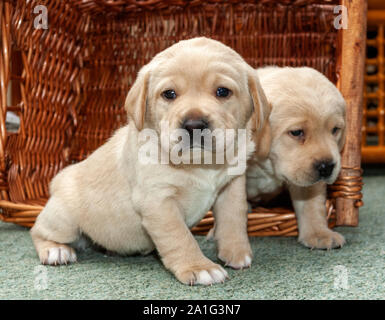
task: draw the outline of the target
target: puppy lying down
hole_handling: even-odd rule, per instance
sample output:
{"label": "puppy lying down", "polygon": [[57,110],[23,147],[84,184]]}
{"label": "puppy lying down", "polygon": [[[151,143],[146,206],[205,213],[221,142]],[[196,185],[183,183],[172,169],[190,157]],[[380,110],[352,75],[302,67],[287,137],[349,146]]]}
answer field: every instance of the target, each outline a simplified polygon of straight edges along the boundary
{"label": "puppy lying down", "polygon": [[[230,171],[236,164],[225,159],[224,163],[196,164],[165,162],[158,161],[161,156],[170,155],[171,148],[181,142],[170,139],[173,129],[183,129],[188,137],[186,145],[182,144],[188,151],[187,160],[196,159],[192,152],[199,150],[214,157],[218,150],[204,146],[200,136],[197,144],[190,144],[194,130],[244,129],[252,115],[254,120],[250,128],[259,132],[269,113],[268,104],[260,87],[256,72],[233,50],[219,42],[205,38],[197,38],[177,43],[155,56],[151,62],[142,68],[126,99],[129,121],[127,125],[116,132],[112,138],[83,161],[65,168],[52,181],[50,187],[50,198],[31,231],[31,235],[41,262],[45,264],[66,264],[76,260],[76,254],[70,244],[85,235],[97,244],[109,250],[122,254],[147,253],[156,248],[165,266],[184,284],[210,284],[224,281],[227,275],[224,269],[204,256],[189,229],[200,221],[209,209],[213,208],[217,226],[215,234],[218,246],[218,257],[233,268],[244,268],[251,264],[251,252],[246,230],[247,218],[247,205],[245,187],[245,167],[236,173]],[[156,150],[155,162],[149,163],[141,160],[139,155],[145,143],[149,152]],[[149,129],[156,133],[156,137],[170,138],[169,146],[161,139],[144,141],[140,134]],[[246,160],[255,147],[250,134],[245,141]],[[239,146],[234,138],[235,158]]]}
{"label": "puppy lying down", "polygon": [[312,248],[328,249],[342,246],[345,242],[344,237],[328,228],[325,205],[327,184],[332,184],[336,179],[340,170],[340,152],[343,147],[345,138],[345,102],[339,91],[327,78],[317,71],[308,67],[294,68],[265,67],[257,70],[262,87],[272,108],[269,120],[272,134],[271,149],[268,158],[263,161],[259,161],[255,157],[250,160],[247,172],[247,192],[248,200],[252,202],[267,201],[279,194],[284,188],[288,188],[298,221],[299,235],[299,241],[306,246]]}

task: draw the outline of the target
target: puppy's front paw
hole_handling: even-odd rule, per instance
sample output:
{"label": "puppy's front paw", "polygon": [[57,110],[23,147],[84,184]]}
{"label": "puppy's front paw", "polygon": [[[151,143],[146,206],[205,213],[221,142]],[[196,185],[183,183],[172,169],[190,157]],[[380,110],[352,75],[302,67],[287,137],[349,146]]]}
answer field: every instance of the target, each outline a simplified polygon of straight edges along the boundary
{"label": "puppy's front paw", "polygon": [[252,256],[252,252],[249,244],[247,242],[247,246],[246,244],[242,246],[237,246],[233,244],[226,246],[219,250],[218,254],[218,258],[225,263],[225,266],[228,266],[234,269],[240,269],[247,268],[251,266]]}
{"label": "puppy's front paw", "polygon": [[76,262],[77,259],[75,251],[71,247],[64,245],[57,246],[53,246],[53,247],[46,248],[39,253],[39,257],[42,264],[55,265],[69,264],[68,263]]}
{"label": "puppy's front paw", "polygon": [[210,261],[210,263],[199,266],[188,267],[176,272],[175,275],[179,281],[185,284],[192,285],[200,284],[203,285],[210,285],[216,283],[223,283],[228,276],[227,273],[221,266]]}
{"label": "puppy's front paw", "polygon": [[303,236],[299,237],[298,241],[307,247],[311,248],[324,249],[329,249],[342,247],[346,242],[344,237],[340,234],[328,229],[323,230],[318,230],[310,234]]}

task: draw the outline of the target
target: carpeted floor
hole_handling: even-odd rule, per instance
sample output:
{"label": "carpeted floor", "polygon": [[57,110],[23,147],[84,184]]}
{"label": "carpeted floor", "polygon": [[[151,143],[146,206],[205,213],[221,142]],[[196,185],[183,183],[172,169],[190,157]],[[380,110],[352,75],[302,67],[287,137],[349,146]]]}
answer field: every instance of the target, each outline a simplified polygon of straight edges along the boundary
{"label": "carpeted floor", "polygon": [[[0,299],[7,299],[385,299],[385,167],[370,167],[365,169],[364,206],[361,211],[359,228],[338,228],[347,240],[347,245],[340,250],[326,251],[309,250],[298,244],[294,238],[251,238],[254,255],[252,268],[242,271],[229,270],[230,280],[224,283],[207,287],[200,286],[190,287],[181,284],[162,266],[156,255],[130,257],[106,256],[90,249],[78,254],[79,262],[73,265],[57,267],[40,266],[27,229],[10,224],[0,223]],[[197,237],[202,250],[210,258],[216,261],[215,244],[201,237]]]}

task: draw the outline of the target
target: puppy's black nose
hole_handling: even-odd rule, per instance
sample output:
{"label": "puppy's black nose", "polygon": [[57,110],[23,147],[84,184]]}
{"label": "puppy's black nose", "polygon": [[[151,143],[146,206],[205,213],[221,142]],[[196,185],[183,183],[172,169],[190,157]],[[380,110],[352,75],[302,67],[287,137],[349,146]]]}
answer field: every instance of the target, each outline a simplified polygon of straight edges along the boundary
{"label": "puppy's black nose", "polygon": [[316,162],[314,166],[315,168],[318,172],[320,177],[323,178],[329,178],[332,173],[335,166],[335,162],[334,164],[331,160],[322,160],[324,161],[320,161]]}
{"label": "puppy's black nose", "polygon": [[183,129],[187,130],[190,136],[194,135],[193,134],[193,130],[196,129],[202,130],[207,129],[208,129],[209,125],[207,121],[203,119],[187,119],[183,122],[182,127]]}

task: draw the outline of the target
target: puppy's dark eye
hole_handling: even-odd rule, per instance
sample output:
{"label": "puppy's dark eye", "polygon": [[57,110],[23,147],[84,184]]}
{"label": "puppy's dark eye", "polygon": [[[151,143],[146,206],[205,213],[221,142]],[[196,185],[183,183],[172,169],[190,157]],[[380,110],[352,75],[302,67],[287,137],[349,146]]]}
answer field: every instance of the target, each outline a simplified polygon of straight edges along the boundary
{"label": "puppy's dark eye", "polygon": [[335,126],[332,130],[332,134],[334,135],[338,133],[340,130],[340,128],[336,127]]}
{"label": "puppy's dark eye", "polygon": [[176,99],[177,96],[175,91],[173,90],[167,90],[163,92],[162,91],[162,95],[165,99],[169,100],[173,100]]}
{"label": "puppy's dark eye", "polygon": [[304,131],[302,130],[295,130],[291,131],[288,133],[294,137],[303,137],[304,135]]}
{"label": "puppy's dark eye", "polygon": [[231,90],[230,90],[227,88],[223,87],[219,87],[218,89],[217,87],[216,95],[217,97],[224,98],[229,97],[231,94]]}

